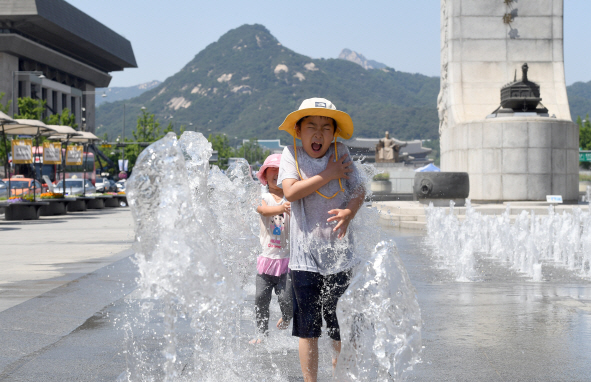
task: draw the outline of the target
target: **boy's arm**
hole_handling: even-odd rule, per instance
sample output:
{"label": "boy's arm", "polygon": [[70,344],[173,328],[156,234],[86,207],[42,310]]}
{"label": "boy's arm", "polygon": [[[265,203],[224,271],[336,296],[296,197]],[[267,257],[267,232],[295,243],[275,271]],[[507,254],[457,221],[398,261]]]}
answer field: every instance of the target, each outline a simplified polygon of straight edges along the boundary
{"label": "boy's arm", "polygon": [[262,199],[262,205],[257,207],[257,212],[262,215],[266,217],[269,217],[281,214],[285,212],[290,213],[290,202],[281,204],[283,205],[275,206],[268,206],[266,202]]}
{"label": "boy's arm", "polygon": [[349,167],[352,163],[351,161],[344,163],[344,161],[347,157],[347,153],[336,161],[333,160],[334,155],[330,155],[326,169],[317,175],[304,180],[299,180],[290,178],[282,180],[282,186],[286,199],[291,202],[301,199],[311,194],[334,179],[346,179],[350,178],[346,175],[354,170]]}
{"label": "boy's arm", "polygon": [[365,200],[365,189],[363,186],[359,186],[354,193],[355,197],[352,198],[344,209],[335,209],[328,211],[329,214],[336,215],[327,219],[327,222],[338,221],[338,223],[333,230],[335,232],[340,229],[341,232],[339,233],[338,238],[340,239],[344,237],[348,228],[349,223],[353,219]]}

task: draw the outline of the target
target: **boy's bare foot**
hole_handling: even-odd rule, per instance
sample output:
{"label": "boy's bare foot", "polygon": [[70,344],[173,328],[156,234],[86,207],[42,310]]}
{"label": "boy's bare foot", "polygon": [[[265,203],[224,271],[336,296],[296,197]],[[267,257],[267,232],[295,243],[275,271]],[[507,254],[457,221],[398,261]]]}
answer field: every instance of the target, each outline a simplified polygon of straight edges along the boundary
{"label": "boy's bare foot", "polygon": [[279,330],[284,330],[288,328],[289,326],[289,321],[284,321],[283,318],[280,318],[276,325]]}
{"label": "boy's bare foot", "polygon": [[263,343],[264,339],[262,338],[256,338],[249,341],[249,344],[253,345],[257,345]]}

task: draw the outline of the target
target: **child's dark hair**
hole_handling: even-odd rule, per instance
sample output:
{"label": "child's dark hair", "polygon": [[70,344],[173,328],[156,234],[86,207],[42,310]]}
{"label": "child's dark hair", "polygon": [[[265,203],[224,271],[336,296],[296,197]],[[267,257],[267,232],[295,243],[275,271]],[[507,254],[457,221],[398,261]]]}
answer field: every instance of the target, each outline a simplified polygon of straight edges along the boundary
{"label": "child's dark hair", "polygon": [[[295,123],[296,129],[301,129],[301,125],[302,121],[306,118],[310,117],[312,116],[306,116],[301,118]],[[323,117],[332,120],[333,125],[334,129],[333,134],[336,134],[337,128],[337,123],[335,119],[328,117]]]}

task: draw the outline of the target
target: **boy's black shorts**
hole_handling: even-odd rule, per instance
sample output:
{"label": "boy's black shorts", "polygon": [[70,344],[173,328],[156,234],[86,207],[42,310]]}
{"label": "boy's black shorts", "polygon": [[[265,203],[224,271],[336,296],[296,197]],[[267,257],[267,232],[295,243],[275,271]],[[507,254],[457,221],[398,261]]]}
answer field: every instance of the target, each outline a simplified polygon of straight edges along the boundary
{"label": "boy's black shorts", "polygon": [[302,338],[316,338],[320,337],[323,317],[327,324],[327,330],[329,337],[336,341],[340,341],[340,331],[337,319],[336,308],[339,297],[343,295],[349,285],[351,277],[351,269],[336,274],[324,276],[318,273],[303,271],[291,271],[293,291],[293,326],[292,335]]}

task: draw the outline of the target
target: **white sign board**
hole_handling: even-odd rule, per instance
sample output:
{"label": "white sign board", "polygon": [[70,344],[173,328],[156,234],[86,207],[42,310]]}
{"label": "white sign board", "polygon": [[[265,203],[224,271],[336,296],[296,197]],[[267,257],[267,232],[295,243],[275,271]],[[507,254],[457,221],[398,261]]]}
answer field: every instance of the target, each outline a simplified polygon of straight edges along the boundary
{"label": "white sign board", "polygon": [[82,165],[83,147],[81,146],[68,146],[66,154],[66,165]]}
{"label": "white sign board", "polygon": [[563,203],[563,200],[561,195],[547,195],[546,198],[548,203]]}
{"label": "white sign board", "polygon": [[128,160],[124,160],[120,159],[118,161],[119,169],[121,172],[125,172],[128,171]]}
{"label": "white sign board", "polygon": [[13,163],[18,164],[28,164],[33,163],[32,148],[32,139],[14,139],[12,142],[12,157]]}
{"label": "white sign board", "polygon": [[43,162],[46,164],[61,164],[61,143],[43,142]]}

